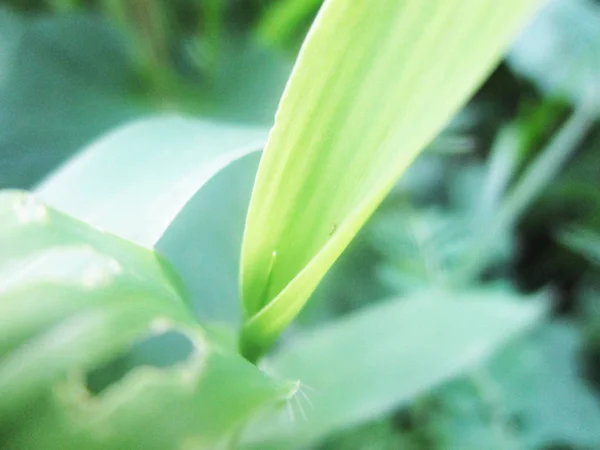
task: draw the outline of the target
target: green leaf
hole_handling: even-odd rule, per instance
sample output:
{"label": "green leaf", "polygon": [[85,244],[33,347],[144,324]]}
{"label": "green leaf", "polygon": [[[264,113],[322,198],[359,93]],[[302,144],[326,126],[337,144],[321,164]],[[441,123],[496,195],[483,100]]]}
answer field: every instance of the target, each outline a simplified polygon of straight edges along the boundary
{"label": "green leaf", "polygon": [[18,45],[24,33],[24,25],[18,16],[5,8],[0,8],[0,59],[3,63],[0,67],[0,89],[3,89],[3,84],[10,75],[10,70],[14,63],[17,56]]}
{"label": "green leaf", "polygon": [[575,327],[568,322],[556,321],[542,327],[522,342],[512,346],[490,361],[482,375],[463,379],[449,385],[432,396],[432,400],[439,406],[420,423],[432,440],[432,447],[443,449],[477,450],[482,449],[501,450],[515,446],[525,450],[535,450],[549,448],[561,443],[569,443],[570,448],[597,448],[600,444],[600,403],[591,388],[581,376],[579,367],[580,337]]}
{"label": "green leaf", "polygon": [[158,116],[136,121],[119,128],[90,146],[39,186],[37,193],[52,205],[91,224],[148,247],[154,247],[176,268],[193,300],[193,309],[198,317],[238,325],[240,321],[239,278],[239,260],[243,229],[260,150],[267,135],[266,129],[216,123],[176,116]]}
{"label": "green leaf", "polygon": [[292,63],[281,55],[264,47],[254,41],[246,39],[242,42],[224,42],[219,51],[220,64],[211,68],[215,72],[212,77],[205,81],[204,89],[210,108],[207,112],[216,119],[272,127],[273,118],[291,71]]}
{"label": "green leaf", "polygon": [[147,247],[153,247],[179,212],[193,195],[215,174],[231,162],[247,154],[261,149],[267,134],[266,129],[221,124],[175,116],[160,116],[136,121],[119,128],[88,147],[42,183],[37,190],[38,194],[53,206],[95,226]]}
{"label": "green leaf", "polygon": [[299,312],[323,276],[414,158],[435,136],[464,103],[498,61],[513,35],[533,11],[538,1],[440,0],[424,3],[390,0],[366,1],[329,0],[325,2],[307,38],[283,97],[259,170],[248,215],[242,253],[242,290],[245,320],[242,339],[244,354],[252,361],[260,356]]}
{"label": "green leaf", "polygon": [[335,450],[339,449],[350,450],[368,450],[373,449],[373,444],[376,443],[376,450],[389,450],[400,449],[413,450],[413,448],[405,445],[392,420],[384,420],[365,424],[365,425],[348,430],[340,435],[333,436],[318,446],[318,450]]}
{"label": "green leaf", "polygon": [[474,229],[470,215],[447,211],[437,208],[418,210],[408,207],[386,212],[378,212],[368,228],[370,242],[389,263],[379,267],[379,275],[395,288],[394,292],[404,292],[436,287],[441,288],[452,286],[455,276],[472,245]]}
{"label": "green leaf", "polygon": [[546,94],[565,98],[575,104],[600,104],[600,54],[598,50],[600,46],[600,7],[593,0],[551,0],[540,10],[535,19],[520,35],[508,55],[508,61],[515,70],[531,79]]}
{"label": "green leaf", "polygon": [[227,323],[239,327],[241,320],[239,277],[240,251],[245,220],[253,184],[261,152],[253,152],[234,161],[213,176],[187,203],[178,214],[155,246],[156,250],[168,260],[177,271],[189,292],[195,314],[202,319]]}
{"label": "green leaf", "polygon": [[16,187],[29,188],[90,140],[125,120],[139,114],[141,109],[133,103],[131,90],[133,75],[120,41],[111,28],[98,17],[78,14],[56,16],[44,15],[19,15],[0,8],[0,57],[2,62],[0,72],[0,187]]}
{"label": "green leaf", "polygon": [[382,417],[442,383],[480,364],[499,347],[537,322],[545,309],[545,297],[526,301],[514,294],[488,290],[481,290],[455,294],[437,292],[422,292],[405,299],[390,301],[374,306],[324,327],[297,337],[265,361],[265,367],[277,374],[298,378],[307,388],[305,393],[310,399],[310,404],[304,405],[306,417],[286,424],[284,415],[255,426],[247,440],[256,448],[295,448],[316,441],[332,432]]}
{"label": "green leaf", "polygon": [[583,256],[591,262],[597,265],[600,265],[600,234],[596,231],[580,228],[578,228],[573,230],[563,231],[559,236],[560,241],[569,248]]}
{"label": "green leaf", "polygon": [[323,0],[285,0],[274,4],[269,7],[261,21],[257,29],[260,38],[270,43],[281,45],[290,39],[294,33],[298,32],[300,27],[311,17],[323,2]]}
{"label": "green leaf", "polygon": [[[93,228],[45,206],[35,198],[23,192],[9,191],[0,194],[0,422],[3,446],[13,449],[47,448],[49,442],[58,448],[115,449],[141,447],[150,449],[213,448],[226,439],[258,411],[285,398],[295,385],[277,381],[266,376],[236,353],[220,345],[214,335],[199,326],[192,316],[176,276],[154,252]],[[172,331],[180,333],[191,343],[191,355],[183,362],[167,367],[137,367],[96,395],[87,388],[86,376],[146,338],[159,336]]]}

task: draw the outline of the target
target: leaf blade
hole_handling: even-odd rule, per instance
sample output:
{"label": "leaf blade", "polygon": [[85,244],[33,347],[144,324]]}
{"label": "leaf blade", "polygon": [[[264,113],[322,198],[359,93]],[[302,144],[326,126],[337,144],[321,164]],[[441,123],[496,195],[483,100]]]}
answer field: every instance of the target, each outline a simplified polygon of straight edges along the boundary
{"label": "leaf blade", "polygon": [[176,116],[158,116],[135,121],[115,130],[89,146],[38,186],[37,193],[53,206],[93,225],[104,229],[146,247],[153,247],[178,213],[198,190],[218,172],[232,162],[248,154],[261,149],[267,132],[261,127],[233,126]]}
{"label": "leaf blade", "polygon": [[402,172],[459,108],[497,62],[509,40],[536,5],[537,1],[439,1],[426,3],[381,0],[377,2],[332,0],[325,3],[310,31],[285,92],[259,168],[248,215],[242,251],[241,277],[244,311],[247,324],[243,329],[242,343],[250,360],[260,356],[303,306],[321,278],[380,202]]}
{"label": "leaf blade", "polygon": [[[154,252],[93,228],[46,206],[26,192],[0,192],[0,313],[0,425],[5,443],[11,448],[41,448],[51,441],[61,448],[117,449],[140,445],[146,448],[181,448],[181,441],[192,440],[195,448],[214,448],[261,409],[283,400],[293,386],[266,376],[235,352],[227,349],[211,331],[202,327],[195,321],[175,275]],[[92,394],[86,383],[86,375],[133,348],[141,339],[159,336],[171,330],[184,335],[193,347],[187,360],[170,367],[133,367],[122,380],[113,383],[101,394]],[[139,428],[149,428],[151,432],[140,434]]]}
{"label": "leaf blade", "polygon": [[260,423],[247,438],[251,448],[292,448],[313,443],[332,432],[381,417],[429,390],[479,364],[509,340],[527,331],[540,320],[546,308],[547,296],[543,295],[525,301],[516,294],[482,289],[457,293],[423,291],[402,299],[395,299],[372,306],[320,328],[301,334],[274,354],[265,364],[272,372],[288,375],[292,374],[310,389],[306,391],[313,406],[307,408],[307,419],[288,426],[273,418],[261,428]]}

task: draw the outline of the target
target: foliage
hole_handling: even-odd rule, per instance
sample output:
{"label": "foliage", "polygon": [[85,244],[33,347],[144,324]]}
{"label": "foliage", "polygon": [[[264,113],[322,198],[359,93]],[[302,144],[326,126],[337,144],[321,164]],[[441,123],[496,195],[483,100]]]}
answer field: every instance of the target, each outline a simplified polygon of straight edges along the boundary
{"label": "foliage", "polygon": [[31,0],[6,2],[0,10],[0,187],[27,188],[0,192],[0,447],[11,449],[61,448],[424,449],[590,449],[600,447],[600,331],[598,246],[600,219],[598,104],[600,5],[595,0],[549,0],[514,42],[503,65],[491,72],[512,38],[539,5],[534,1],[356,1],[164,0]]}
{"label": "foliage", "polygon": [[[259,357],[298,313],[320,280],[413,159],[434,136],[488,72],[509,39],[535,5],[534,1],[491,3],[439,2],[414,8],[394,0],[380,2],[376,8],[369,2],[355,1],[351,9],[334,0],[323,6],[304,44],[284,95],[260,165],[249,209],[242,251],[241,280],[245,322],[241,337],[242,352],[251,359]],[[478,44],[465,56],[462,48],[476,36]],[[464,33],[447,24],[458,20],[465,24]],[[348,42],[353,42],[352,52],[347,52]],[[399,76],[394,70],[403,67]]]}
{"label": "foliage", "polygon": [[[271,380],[233,351],[225,347],[197,324],[190,311],[178,280],[157,254],[114,236],[101,232],[47,207],[26,193],[7,191],[0,198],[0,215],[3,221],[0,269],[2,276],[2,362],[0,366],[0,427],[5,448],[42,448],[48,441],[60,448],[121,448],[141,445],[147,448],[174,448],[176,441],[207,449],[225,441],[257,409],[284,399],[291,391],[292,385]],[[131,373],[115,386],[109,386],[97,397],[85,386],[88,374],[146,337],[158,337],[179,332],[192,347],[183,362],[164,369],[144,367]],[[135,423],[143,423],[149,428],[142,436],[137,431]]]}

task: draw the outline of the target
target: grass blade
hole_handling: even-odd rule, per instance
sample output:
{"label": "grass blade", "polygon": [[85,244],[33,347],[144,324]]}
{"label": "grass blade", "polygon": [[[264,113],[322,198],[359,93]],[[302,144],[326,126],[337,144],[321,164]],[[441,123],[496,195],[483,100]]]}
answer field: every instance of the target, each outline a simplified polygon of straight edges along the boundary
{"label": "grass blade", "polygon": [[248,215],[242,252],[241,275],[244,312],[246,320],[241,339],[242,351],[251,360],[258,359],[301,309],[321,279],[406,168],[465,102],[497,62],[514,34],[534,10],[538,0],[437,0],[425,2],[389,0],[330,0],[325,2],[305,42],[283,97],[259,170]]}

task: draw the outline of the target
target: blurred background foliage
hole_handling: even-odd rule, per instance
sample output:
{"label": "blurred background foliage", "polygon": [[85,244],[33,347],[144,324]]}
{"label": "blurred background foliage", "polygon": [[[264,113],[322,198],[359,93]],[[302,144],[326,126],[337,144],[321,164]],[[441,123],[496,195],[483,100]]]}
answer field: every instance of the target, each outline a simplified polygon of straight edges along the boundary
{"label": "blurred background foliage", "polygon": [[[389,417],[330,438],[321,449],[600,449],[600,126],[600,2],[591,0],[551,0],[514,44],[506,58],[472,100],[406,174],[328,276],[300,318],[298,326],[321,323],[393,294],[405,295],[431,286],[453,291],[480,284],[527,293],[546,288],[553,293],[551,318],[531,336],[516,342],[483,367],[428,394]],[[172,111],[237,123],[270,125],[298,49],[322,0],[4,0],[0,6],[0,187],[31,187],[85,144],[118,125],[151,112]]]}

